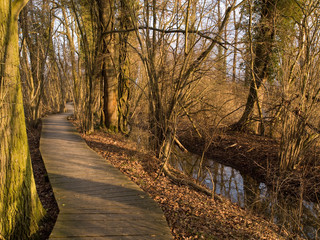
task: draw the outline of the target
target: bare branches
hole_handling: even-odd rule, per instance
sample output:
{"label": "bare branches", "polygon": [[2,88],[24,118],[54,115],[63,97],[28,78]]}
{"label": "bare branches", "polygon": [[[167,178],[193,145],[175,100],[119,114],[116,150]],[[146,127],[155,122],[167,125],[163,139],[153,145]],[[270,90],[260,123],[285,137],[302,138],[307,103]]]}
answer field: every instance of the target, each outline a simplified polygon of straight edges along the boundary
{"label": "bare branches", "polygon": [[219,44],[225,47],[223,42],[219,41],[218,41],[217,37],[212,37],[208,35],[213,34],[209,32],[204,32],[202,31],[189,29],[185,30],[181,29],[161,29],[148,26],[139,26],[136,28],[127,29],[123,29],[108,31],[104,32],[104,35],[116,33],[122,33],[131,32],[139,30],[147,30],[147,29],[158,32],[167,34],[174,33],[183,33],[181,34],[191,33],[196,34],[203,38],[207,39],[211,41]]}
{"label": "bare branches", "polygon": [[202,52],[199,56],[190,66],[183,76],[182,79],[188,79],[192,72],[194,72],[197,67],[203,62],[212,50],[217,42],[218,42],[218,38],[220,37],[221,33],[223,30],[229,19],[232,10],[234,10],[236,1],[234,1],[234,2],[226,11],[225,16],[220,26],[219,25],[219,30],[216,36],[212,41],[212,42],[206,50]]}

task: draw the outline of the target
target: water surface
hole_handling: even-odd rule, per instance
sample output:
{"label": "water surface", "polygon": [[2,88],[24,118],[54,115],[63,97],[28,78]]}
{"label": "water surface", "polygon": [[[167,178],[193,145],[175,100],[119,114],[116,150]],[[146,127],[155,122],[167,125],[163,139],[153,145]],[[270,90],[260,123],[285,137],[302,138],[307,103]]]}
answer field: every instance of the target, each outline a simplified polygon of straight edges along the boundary
{"label": "water surface", "polygon": [[250,176],[241,173],[237,170],[231,167],[219,163],[211,159],[203,159],[202,162],[200,156],[188,153],[184,153],[177,149],[175,149],[170,161],[171,165],[177,169],[196,179],[212,190],[214,186],[215,193],[220,194],[228,198],[233,202],[244,208],[250,209],[256,213],[262,215],[266,218],[276,223],[280,226],[284,226],[291,231],[295,232],[304,237],[310,239],[316,239],[320,238],[318,233],[320,229],[320,204],[307,201],[303,199],[297,199],[290,196],[286,196],[275,189],[268,188],[264,183],[258,182]]}

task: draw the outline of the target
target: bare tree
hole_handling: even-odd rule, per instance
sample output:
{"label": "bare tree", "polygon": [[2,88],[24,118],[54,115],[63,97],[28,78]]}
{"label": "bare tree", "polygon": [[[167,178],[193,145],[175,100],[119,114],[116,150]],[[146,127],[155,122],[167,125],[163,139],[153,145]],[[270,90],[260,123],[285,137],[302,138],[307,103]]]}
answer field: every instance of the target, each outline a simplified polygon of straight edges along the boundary
{"label": "bare tree", "polygon": [[296,31],[290,34],[293,41],[284,48],[286,53],[283,58],[282,72],[282,90],[281,115],[282,123],[280,147],[280,168],[284,171],[291,171],[309,163],[315,161],[309,153],[312,148],[315,147],[320,134],[318,116],[320,94],[319,73],[319,56],[320,51],[319,47],[320,39],[319,24],[317,19],[319,18],[319,12],[317,8],[319,1],[315,0],[311,0],[296,5],[296,13],[303,13],[294,15]]}
{"label": "bare tree", "polygon": [[[185,106],[187,100],[193,85],[199,80],[195,74],[209,55],[221,38],[227,22],[233,9],[236,7],[236,0],[226,9],[224,16],[218,28],[213,37],[207,36],[196,29],[165,29],[166,26],[181,26],[174,17],[168,20],[158,21],[155,20],[161,18],[161,14],[166,12],[166,3],[144,1],[144,19],[140,26],[136,25],[138,21],[133,21],[134,26],[140,49],[139,54],[146,71],[148,86],[149,116],[149,127],[154,138],[153,146],[157,151],[159,156],[166,162],[170,154],[171,148],[176,136],[177,122],[177,118]],[[180,45],[179,40],[180,33],[189,34],[194,34],[198,36],[194,43],[190,40],[186,39],[183,50],[179,52]],[[196,54],[195,49],[200,46],[194,44],[198,42],[203,43],[201,53]],[[131,10],[132,18],[137,20],[140,18]],[[170,56],[170,48],[176,42],[175,48]],[[190,8],[195,1],[188,1],[187,7]],[[174,13],[179,8],[177,2],[173,11]],[[185,22],[187,27],[190,18],[187,16]],[[171,65],[163,64],[167,62]],[[162,11],[159,10],[161,5]],[[192,8],[196,8],[195,4]],[[195,22],[191,23],[195,26]]]}
{"label": "bare tree", "polygon": [[52,19],[50,13],[50,7],[48,1],[39,2],[35,1],[30,1],[26,6],[22,12],[20,18],[21,27],[23,35],[23,41],[22,45],[23,55],[22,59],[23,81],[25,104],[28,122],[33,126],[36,126],[41,116],[41,105],[43,98],[46,73],[46,69],[45,71],[49,50],[49,46],[51,39],[51,26]]}

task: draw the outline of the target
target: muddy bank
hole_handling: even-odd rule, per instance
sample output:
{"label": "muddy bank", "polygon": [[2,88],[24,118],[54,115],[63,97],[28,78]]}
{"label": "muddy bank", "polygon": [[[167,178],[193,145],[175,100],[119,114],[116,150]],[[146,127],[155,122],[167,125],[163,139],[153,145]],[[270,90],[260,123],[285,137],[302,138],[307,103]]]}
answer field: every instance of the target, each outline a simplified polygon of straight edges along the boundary
{"label": "muddy bank", "polygon": [[268,187],[276,189],[284,194],[288,194],[300,198],[302,193],[304,199],[309,201],[318,202],[320,194],[320,163],[317,159],[311,164],[296,169],[289,173],[281,174],[279,168],[280,163],[278,155],[279,149],[279,144],[276,140],[266,137],[251,134],[235,132],[220,132],[207,141],[199,137],[196,133],[191,130],[181,130],[178,135],[181,142],[190,152],[201,155],[206,148],[205,157],[234,168],[238,170],[243,174],[249,175],[257,181],[265,183]]}

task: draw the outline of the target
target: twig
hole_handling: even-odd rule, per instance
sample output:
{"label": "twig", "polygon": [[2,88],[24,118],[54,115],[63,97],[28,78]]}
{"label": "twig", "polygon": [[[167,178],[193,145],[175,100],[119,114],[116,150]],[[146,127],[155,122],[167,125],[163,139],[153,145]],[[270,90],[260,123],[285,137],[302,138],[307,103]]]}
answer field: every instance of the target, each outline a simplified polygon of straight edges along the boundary
{"label": "twig", "polygon": [[163,171],[167,177],[168,177],[174,182],[178,184],[180,184],[192,187],[192,188],[209,196],[213,198],[219,200],[217,201],[223,202],[223,200],[220,196],[209,190],[205,187],[199,185],[187,179],[180,178],[175,176],[174,175],[169,169],[167,164],[164,164],[163,169]]}
{"label": "twig", "polygon": [[177,138],[176,136],[174,139],[174,140],[176,144],[177,144],[179,148],[185,152],[189,152],[188,151],[183,145]]}

